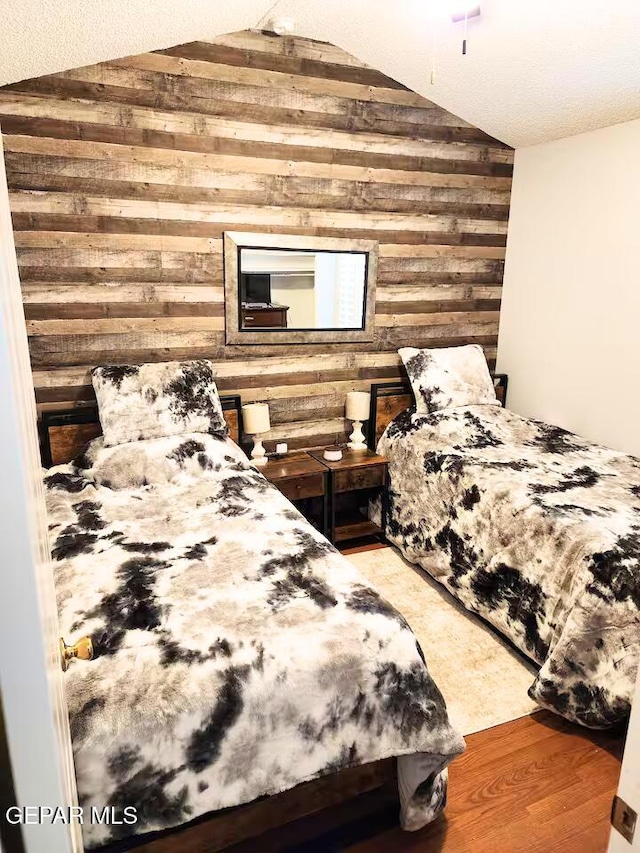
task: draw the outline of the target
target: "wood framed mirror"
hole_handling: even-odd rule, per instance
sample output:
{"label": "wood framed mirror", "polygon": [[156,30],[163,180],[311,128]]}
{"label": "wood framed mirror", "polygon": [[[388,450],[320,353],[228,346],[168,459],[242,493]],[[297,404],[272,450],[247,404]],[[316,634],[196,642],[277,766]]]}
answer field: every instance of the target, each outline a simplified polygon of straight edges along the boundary
{"label": "wood framed mirror", "polygon": [[224,232],[224,260],[226,344],[292,344],[372,341],[374,334],[375,292],[378,261],[378,243],[374,241],[243,232]]}

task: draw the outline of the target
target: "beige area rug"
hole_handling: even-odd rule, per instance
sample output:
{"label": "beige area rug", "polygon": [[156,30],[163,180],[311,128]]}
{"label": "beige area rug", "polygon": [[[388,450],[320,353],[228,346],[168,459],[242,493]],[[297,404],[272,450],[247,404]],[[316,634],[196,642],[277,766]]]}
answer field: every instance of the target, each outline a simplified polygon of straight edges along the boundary
{"label": "beige area rug", "polygon": [[417,637],[424,652],[429,670],[446,701],[452,723],[466,735],[533,713],[540,707],[528,697],[527,691],[535,676],[536,669],[475,616],[469,613],[439,584],[420,568],[409,563],[393,548],[385,548],[345,555],[380,594],[405,616]]}

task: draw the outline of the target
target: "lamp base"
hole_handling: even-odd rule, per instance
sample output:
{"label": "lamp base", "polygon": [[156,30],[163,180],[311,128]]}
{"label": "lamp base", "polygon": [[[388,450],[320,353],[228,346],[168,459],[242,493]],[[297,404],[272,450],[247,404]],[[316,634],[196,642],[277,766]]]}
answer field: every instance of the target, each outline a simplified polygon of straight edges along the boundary
{"label": "lamp base", "polygon": [[260,467],[266,465],[268,461],[264,447],[261,439],[258,435],[254,435],[254,443],[251,454],[251,461],[255,466]]}
{"label": "lamp base", "polygon": [[362,422],[357,420],[353,422],[353,430],[350,436],[350,439],[347,446],[352,450],[366,450],[367,446],[364,440],[365,437],[362,431]]}

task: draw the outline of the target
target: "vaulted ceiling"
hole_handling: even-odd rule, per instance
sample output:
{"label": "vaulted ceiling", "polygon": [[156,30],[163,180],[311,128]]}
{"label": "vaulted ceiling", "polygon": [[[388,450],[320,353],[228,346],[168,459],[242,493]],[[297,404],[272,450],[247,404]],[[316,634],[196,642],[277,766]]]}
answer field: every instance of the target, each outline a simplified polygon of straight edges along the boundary
{"label": "vaulted ceiling", "polygon": [[468,55],[460,54],[464,24],[452,24],[446,13],[451,0],[275,0],[109,0],[0,0],[3,45],[0,55],[0,84],[196,40],[207,40],[223,33],[262,26],[274,16],[291,16],[296,22],[296,34],[333,43],[492,135],[517,148],[640,117],[640,0],[482,0],[482,16],[468,23]]}

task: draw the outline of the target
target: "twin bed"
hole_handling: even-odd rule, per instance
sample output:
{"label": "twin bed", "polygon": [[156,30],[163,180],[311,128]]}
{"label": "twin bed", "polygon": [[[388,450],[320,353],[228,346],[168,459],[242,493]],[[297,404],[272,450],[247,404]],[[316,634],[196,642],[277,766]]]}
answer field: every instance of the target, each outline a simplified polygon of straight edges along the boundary
{"label": "twin bed", "polygon": [[[84,825],[85,845],[93,848],[131,835],[170,829],[203,815],[278,793],[317,778],[349,769],[396,757],[403,826],[413,830],[435,818],[446,802],[447,764],[465,748],[462,738],[449,724],[444,700],[429,675],[424,655],[404,618],[381,598],[354,569],[249,462],[229,435],[208,364],[197,362],[197,375],[185,364],[101,376],[102,398],[97,384],[103,433],[74,462],[49,469],[45,479],[61,628],[65,636],[90,635],[94,645],[94,660],[73,665],[65,675],[79,794],[83,806],[137,807],[136,825]],[[73,430],[68,414],[59,423],[46,423],[56,458],[61,430]],[[197,423],[181,415],[205,395],[209,400]],[[177,413],[180,431],[166,436],[166,423]],[[121,428],[125,410],[136,413],[124,433]]]}
{"label": "twin bed", "polygon": [[[218,398],[209,362],[94,370],[102,427],[86,413],[80,429],[71,414],[49,416],[43,424],[46,461],[57,462],[72,457],[79,430],[84,441],[103,431],[75,461],[49,469],[45,477],[61,627],[65,636],[91,635],[96,651],[93,662],[72,666],[66,676],[78,784],[82,805],[137,806],[139,819],[135,826],[84,826],[85,844],[91,847],[188,823],[199,816],[286,791],[308,780],[332,778],[336,786],[355,769],[379,767],[397,757],[402,824],[412,830],[434,820],[446,802],[447,764],[465,748],[462,738],[449,724],[445,702],[428,673],[429,650],[420,647],[406,622],[247,460],[238,447],[240,427],[238,398]],[[482,373],[480,403],[465,403],[478,368],[475,356],[459,371],[446,362],[435,379],[428,377],[428,411],[411,412],[407,387],[373,387],[372,439],[390,460],[387,536],[411,562],[417,562],[542,667],[530,692],[539,703],[588,726],[601,727],[620,723],[628,713],[640,639],[640,462],[500,408]],[[418,378],[408,364],[419,409],[426,404]],[[451,396],[441,390],[454,377]]]}
{"label": "twin bed", "polygon": [[[640,460],[590,442],[560,428],[519,416],[498,405],[480,347],[464,347],[466,354],[450,350],[433,351],[425,365],[425,351],[404,351],[409,382],[373,386],[370,443],[390,459],[386,536],[404,555],[444,585],[466,608],[482,617],[541,668],[528,693],[537,703],[573,721],[592,728],[607,728],[623,723],[628,717],[640,654]],[[505,400],[506,376],[495,377],[499,397]]]}

